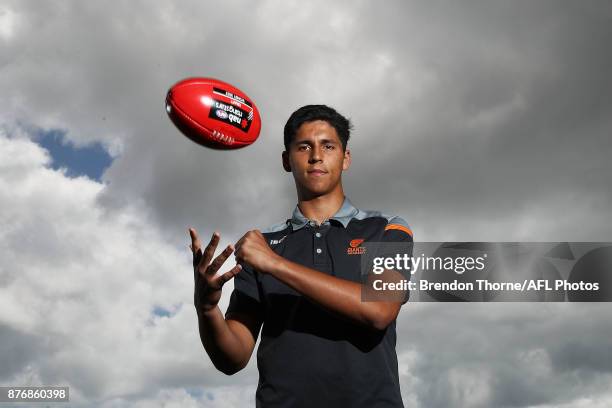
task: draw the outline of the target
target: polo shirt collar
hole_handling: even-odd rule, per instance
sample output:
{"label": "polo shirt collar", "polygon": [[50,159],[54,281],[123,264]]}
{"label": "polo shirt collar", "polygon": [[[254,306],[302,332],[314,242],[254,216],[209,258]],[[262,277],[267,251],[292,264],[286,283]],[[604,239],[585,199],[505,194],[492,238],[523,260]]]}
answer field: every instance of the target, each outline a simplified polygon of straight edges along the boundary
{"label": "polo shirt collar", "polygon": [[[355,207],[346,196],[342,205],[338,211],[329,220],[335,220],[340,222],[346,228],[352,218],[357,214],[359,210]],[[298,230],[308,224],[310,220],[305,217],[302,213],[297,204],[292,214],[292,218],[289,221],[294,231]]]}

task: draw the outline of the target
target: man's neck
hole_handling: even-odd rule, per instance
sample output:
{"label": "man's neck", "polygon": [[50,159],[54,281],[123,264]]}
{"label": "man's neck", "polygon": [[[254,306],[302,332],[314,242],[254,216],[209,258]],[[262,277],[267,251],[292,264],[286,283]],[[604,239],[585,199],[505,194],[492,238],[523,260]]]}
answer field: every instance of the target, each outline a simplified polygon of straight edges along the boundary
{"label": "man's neck", "polygon": [[327,194],[307,199],[299,199],[298,206],[303,215],[310,220],[315,220],[319,225],[336,214],[343,204],[345,197],[342,189],[339,189]]}

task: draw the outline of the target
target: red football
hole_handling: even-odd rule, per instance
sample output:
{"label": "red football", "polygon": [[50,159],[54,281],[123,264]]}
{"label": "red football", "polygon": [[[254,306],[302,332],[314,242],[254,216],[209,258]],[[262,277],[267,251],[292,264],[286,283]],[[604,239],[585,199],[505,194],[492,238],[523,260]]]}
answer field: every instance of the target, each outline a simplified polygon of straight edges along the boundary
{"label": "red football", "polygon": [[218,149],[236,149],[252,144],[258,137],[261,127],[261,119],[257,108],[251,99],[243,92],[230,84],[211,78],[187,78],[177,83],[169,89],[166,99],[166,110],[171,120],[181,132],[195,142],[207,147]]}

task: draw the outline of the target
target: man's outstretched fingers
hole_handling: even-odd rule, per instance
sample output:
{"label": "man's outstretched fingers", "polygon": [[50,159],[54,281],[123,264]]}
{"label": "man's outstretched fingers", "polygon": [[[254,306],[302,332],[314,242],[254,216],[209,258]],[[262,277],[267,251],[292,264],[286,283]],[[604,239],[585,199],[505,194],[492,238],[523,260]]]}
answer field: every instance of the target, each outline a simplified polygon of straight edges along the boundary
{"label": "man's outstretched fingers", "polygon": [[198,250],[194,252],[192,245],[188,245],[188,246],[191,250],[193,253],[193,265],[194,269],[198,266],[201,260],[201,258],[203,254],[201,249],[199,248],[196,249]]}
{"label": "man's outstretched fingers", "polygon": [[229,271],[218,277],[215,282],[218,289],[221,289],[223,285],[235,276],[240,272],[242,268],[240,264],[238,264]]}
{"label": "man's outstretched fingers", "polygon": [[231,255],[234,250],[233,246],[230,243],[225,249],[222,253],[217,256],[207,269],[206,272],[208,274],[214,275],[220,268],[230,255]]}
{"label": "man's outstretched fingers", "polygon": [[202,255],[201,245],[201,241],[195,229],[190,227],[188,230],[192,241],[189,247],[191,249],[193,256],[193,267],[195,268],[199,263],[201,259]]}
{"label": "man's outstretched fingers", "polygon": [[196,251],[201,248],[201,241],[198,235],[196,230],[193,228],[189,228],[189,232],[192,240],[191,248],[194,253],[194,255]]}
{"label": "man's outstretched fingers", "polygon": [[216,232],[214,232],[209,243],[205,249],[201,260],[199,266],[207,266],[211,261],[217,246],[220,239],[220,235]]}

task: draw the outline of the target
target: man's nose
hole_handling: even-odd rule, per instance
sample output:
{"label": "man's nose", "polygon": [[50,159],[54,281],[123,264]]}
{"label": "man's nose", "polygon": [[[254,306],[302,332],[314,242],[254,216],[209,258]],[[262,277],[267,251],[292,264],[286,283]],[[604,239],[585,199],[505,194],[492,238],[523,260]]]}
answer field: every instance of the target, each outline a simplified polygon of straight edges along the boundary
{"label": "man's nose", "polygon": [[314,147],[311,149],[311,153],[309,159],[309,163],[313,163],[319,161],[321,161],[321,152],[320,148],[316,147]]}

